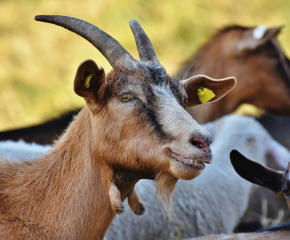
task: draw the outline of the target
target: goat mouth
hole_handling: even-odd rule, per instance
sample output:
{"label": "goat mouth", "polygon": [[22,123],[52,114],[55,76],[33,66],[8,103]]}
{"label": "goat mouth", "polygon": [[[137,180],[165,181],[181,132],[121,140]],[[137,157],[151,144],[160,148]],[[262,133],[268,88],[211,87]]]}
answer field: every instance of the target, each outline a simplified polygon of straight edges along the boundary
{"label": "goat mouth", "polygon": [[197,160],[189,159],[185,157],[170,150],[172,157],[177,161],[181,163],[186,166],[191,167],[198,170],[203,170],[205,168],[205,164],[203,163],[211,163],[207,161],[203,161]]}

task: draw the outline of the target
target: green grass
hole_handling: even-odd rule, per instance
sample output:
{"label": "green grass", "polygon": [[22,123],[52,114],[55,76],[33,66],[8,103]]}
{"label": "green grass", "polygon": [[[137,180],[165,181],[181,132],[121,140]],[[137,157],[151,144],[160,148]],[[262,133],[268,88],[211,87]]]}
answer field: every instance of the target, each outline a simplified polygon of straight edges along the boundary
{"label": "green grass", "polygon": [[206,0],[190,0],[180,1],[158,0],[132,0],[112,1],[90,0],[82,1],[72,0],[68,1],[56,0],[0,0],[0,80],[0,130],[15,128],[34,124],[56,116],[65,111],[83,106],[85,101],[73,93],[73,79],[79,63],[88,58],[92,58],[108,72],[111,68],[106,59],[90,44],[80,37],[62,28],[49,24],[36,22],[33,17],[38,14],[55,14],[72,16],[86,20],[96,25],[115,38],[136,58],[138,58],[135,42],[128,23],[131,18],[139,21],[149,36],[160,60],[170,74],[176,74],[182,63],[187,59],[218,29],[230,24],[255,25],[264,24],[268,26],[286,25],[279,38],[286,53],[290,54],[290,28],[289,1],[249,0],[220,0],[216,1]]}

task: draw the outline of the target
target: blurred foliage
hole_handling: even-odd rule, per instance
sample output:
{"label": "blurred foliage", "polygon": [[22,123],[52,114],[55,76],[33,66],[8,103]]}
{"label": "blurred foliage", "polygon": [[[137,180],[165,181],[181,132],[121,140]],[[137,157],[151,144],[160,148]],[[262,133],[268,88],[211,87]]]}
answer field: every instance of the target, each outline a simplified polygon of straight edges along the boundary
{"label": "blurred foliage", "polygon": [[213,34],[219,29],[228,25],[237,24],[254,26],[264,24],[268,26],[286,25],[279,37],[286,54],[290,52],[290,42],[286,40],[290,38],[290,28],[289,1],[253,0],[236,1],[232,0],[183,0],[178,1],[162,0],[111,0],[90,0],[82,1],[72,0],[68,1],[60,0],[0,0],[0,80],[1,87],[0,96],[0,130],[15,128],[35,124],[56,116],[64,112],[84,105],[84,101],[73,92],[73,79],[79,63],[88,58],[92,58],[108,72],[111,68],[106,59],[89,43],[75,34],[54,25],[34,21],[34,16],[38,14],[53,14],[66,15],[83,19],[94,24],[115,38],[137,59],[138,56],[134,40],[128,24],[130,19],[138,20],[150,38],[161,63],[165,66],[169,74],[176,74],[182,63],[186,60]]}

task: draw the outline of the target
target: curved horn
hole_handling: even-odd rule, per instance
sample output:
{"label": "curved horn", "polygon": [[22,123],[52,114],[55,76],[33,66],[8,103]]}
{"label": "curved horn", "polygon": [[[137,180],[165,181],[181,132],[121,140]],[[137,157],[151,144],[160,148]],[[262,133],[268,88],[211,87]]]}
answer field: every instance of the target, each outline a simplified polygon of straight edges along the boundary
{"label": "curved horn", "polygon": [[136,44],[138,49],[139,55],[141,61],[152,61],[157,59],[156,55],[150,40],[149,39],[145,32],[142,28],[140,24],[135,20],[131,20],[130,22],[130,26],[135,38]]}
{"label": "curved horn", "polygon": [[55,15],[37,15],[34,20],[38,21],[50,23],[63,27],[81,36],[87,40],[95,46],[104,56],[109,62],[113,68],[128,64],[133,61],[135,61],[133,57],[120,45],[120,43],[97,27],[85,21],[75,18],[65,16]]}

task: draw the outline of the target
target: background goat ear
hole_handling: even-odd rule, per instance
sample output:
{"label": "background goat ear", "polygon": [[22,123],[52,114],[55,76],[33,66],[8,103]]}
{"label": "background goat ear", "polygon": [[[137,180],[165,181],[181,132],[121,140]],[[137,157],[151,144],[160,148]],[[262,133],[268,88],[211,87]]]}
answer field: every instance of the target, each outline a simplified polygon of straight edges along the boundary
{"label": "background goat ear", "polygon": [[256,28],[252,28],[244,32],[244,33],[241,38],[236,45],[238,53],[241,53],[247,51],[252,51],[264,44],[271,39],[275,38],[279,33],[281,31],[282,27],[278,27],[270,28],[266,29],[266,31],[263,35],[263,31],[262,26],[260,26],[261,32],[259,37],[259,32],[256,36],[255,38],[254,33],[254,31],[258,29]]}
{"label": "background goat ear", "polygon": [[222,79],[213,79],[207,76],[203,75],[197,75],[185,80],[180,81],[184,86],[188,97],[186,105],[186,107],[190,107],[201,104],[201,102],[198,95],[197,96],[198,89],[202,87],[211,90],[215,95],[216,96],[207,102],[214,102],[220,99],[233,89],[236,84],[236,79],[233,77],[226,78]]}
{"label": "background goat ear", "polygon": [[236,172],[243,178],[253,183],[267,188],[275,192],[276,193],[280,192],[282,188],[282,185],[283,173],[278,171],[273,170],[253,161],[250,160],[245,157],[236,150],[233,150],[230,154],[230,158],[233,166]]}
{"label": "background goat ear", "polygon": [[92,60],[84,60],[86,61],[82,62],[78,68],[75,78],[74,83],[74,90],[76,94],[84,98],[88,104],[90,102],[96,103],[96,102],[98,95],[98,90],[99,90],[101,86],[103,81],[105,81],[105,73],[103,68],[102,67],[98,67],[96,63]]}

